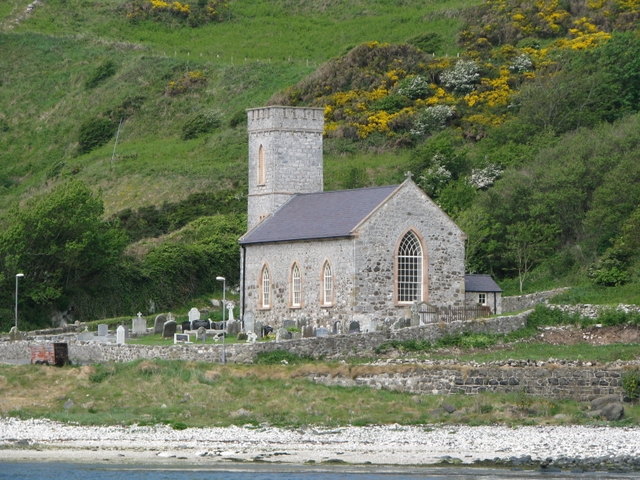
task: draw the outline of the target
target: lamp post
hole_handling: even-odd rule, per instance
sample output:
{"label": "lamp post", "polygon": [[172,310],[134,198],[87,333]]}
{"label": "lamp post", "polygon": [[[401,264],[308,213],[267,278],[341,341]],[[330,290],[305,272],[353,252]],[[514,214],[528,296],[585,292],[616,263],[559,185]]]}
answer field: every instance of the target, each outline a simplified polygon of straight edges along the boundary
{"label": "lamp post", "polygon": [[225,340],[226,334],[225,318],[226,302],[226,278],[219,276],[215,279],[223,282],[223,301],[222,299],[223,305],[223,341],[222,346],[223,344],[222,355],[222,364],[226,364]]}
{"label": "lamp post", "polygon": [[16,332],[18,329],[18,282],[19,278],[24,277],[24,273],[18,273],[17,275],[16,273],[15,294],[15,324]]}

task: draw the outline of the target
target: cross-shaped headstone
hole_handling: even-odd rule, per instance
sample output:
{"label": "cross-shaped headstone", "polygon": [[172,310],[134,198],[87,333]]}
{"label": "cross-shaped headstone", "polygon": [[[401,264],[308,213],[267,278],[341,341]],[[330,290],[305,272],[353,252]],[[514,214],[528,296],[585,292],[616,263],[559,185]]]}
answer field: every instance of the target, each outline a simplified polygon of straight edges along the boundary
{"label": "cross-shaped headstone", "polygon": [[141,318],[142,314],[141,312],[138,312],[137,315],[138,318]]}

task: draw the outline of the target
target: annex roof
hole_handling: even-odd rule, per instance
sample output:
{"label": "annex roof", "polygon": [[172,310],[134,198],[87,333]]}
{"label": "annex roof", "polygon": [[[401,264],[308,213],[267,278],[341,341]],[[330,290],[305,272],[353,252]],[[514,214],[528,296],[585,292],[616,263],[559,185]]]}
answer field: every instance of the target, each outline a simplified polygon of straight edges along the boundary
{"label": "annex roof", "polygon": [[296,194],[270,216],[240,239],[240,245],[301,240],[344,237],[350,236],[354,228],[399,187],[398,185],[302,194]]}
{"label": "annex roof", "polygon": [[502,290],[493,279],[491,275],[485,274],[465,274],[465,292],[502,292]]}

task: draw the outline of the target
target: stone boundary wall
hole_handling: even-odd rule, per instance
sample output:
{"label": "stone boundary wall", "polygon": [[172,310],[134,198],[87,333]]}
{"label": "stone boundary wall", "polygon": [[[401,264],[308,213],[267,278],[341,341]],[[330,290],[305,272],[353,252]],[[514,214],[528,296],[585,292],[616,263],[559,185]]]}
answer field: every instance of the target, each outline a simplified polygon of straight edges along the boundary
{"label": "stone boundary wall", "polygon": [[[286,350],[300,355],[331,360],[371,355],[378,346],[388,341],[425,340],[433,341],[448,334],[453,335],[464,332],[505,334],[522,328],[526,325],[527,311],[518,315],[436,324],[378,332],[336,335],[325,337],[275,342],[239,343],[225,345],[226,356],[229,363],[252,363],[258,353],[279,350]],[[217,363],[221,361],[223,345],[182,344],[166,346],[122,345],[92,342],[77,342],[69,342],[69,357],[72,362],[85,364],[92,363],[125,362],[141,359],[159,359],[193,361]],[[37,342],[17,341],[15,342],[0,342],[0,360],[24,363],[30,359],[29,345]]]}
{"label": "stone boundary wall", "polygon": [[559,288],[552,290],[524,295],[502,297],[502,312],[506,313],[511,312],[515,312],[534,308],[537,304],[544,303],[550,298],[555,296],[565,291],[569,290],[569,288]]}
{"label": "stone boundary wall", "polygon": [[640,313],[640,305],[630,305],[620,304],[616,306],[612,305],[596,305],[588,304],[566,305],[555,305],[551,304],[547,306],[552,309],[556,309],[571,314],[579,314],[580,316],[594,319],[598,318],[601,312],[605,310],[612,310],[621,311],[627,313]]}
{"label": "stone boundary wall", "polygon": [[440,366],[413,366],[397,372],[390,371],[375,373],[355,374],[352,378],[341,376],[332,377],[326,373],[310,374],[309,378],[316,383],[327,385],[354,386],[367,386],[372,388],[393,390],[417,394],[437,394],[441,395],[464,394],[468,395],[486,392],[497,393],[524,392],[532,395],[555,399],[571,399],[579,401],[590,401],[600,396],[613,394],[623,396],[623,391],[621,378],[626,370],[624,367],[613,367],[593,366],[589,367],[577,366],[568,367],[555,364],[547,364],[541,367],[533,366],[522,367],[500,366],[474,367],[466,365]]}

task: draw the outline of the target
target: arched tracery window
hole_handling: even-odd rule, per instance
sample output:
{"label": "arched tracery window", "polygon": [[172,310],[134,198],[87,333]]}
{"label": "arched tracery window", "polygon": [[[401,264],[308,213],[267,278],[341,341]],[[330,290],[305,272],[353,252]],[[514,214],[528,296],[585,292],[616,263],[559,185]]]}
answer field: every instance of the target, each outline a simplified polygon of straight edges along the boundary
{"label": "arched tracery window", "polygon": [[294,263],[291,272],[291,307],[299,307],[301,304],[301,276],[300,269],[297,263]]}
{"label": "arched tracery window", "polygon": [[331,305],[333,302],[333,278],[332,269],[330,264],[327,260],[324,265],[322,273],[322,305]]}
{"label": "arched tracery window", "polygon": [[264,265],[261,273],[260,294],[260,304],[261,308],[270,308],[271,293],[271,289],[270,274],[268,267]]}
{"label": "arched tracery window", "polygon": [[423,249],[420,241],[417,235],[412,231],[408,231],[402,239],[399,245],[397,253],[397,301],[400,303],[410,303],[423,300]]}

